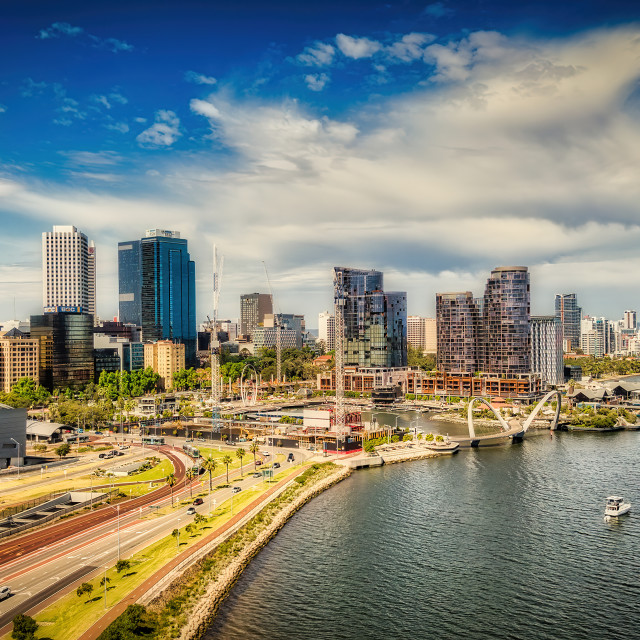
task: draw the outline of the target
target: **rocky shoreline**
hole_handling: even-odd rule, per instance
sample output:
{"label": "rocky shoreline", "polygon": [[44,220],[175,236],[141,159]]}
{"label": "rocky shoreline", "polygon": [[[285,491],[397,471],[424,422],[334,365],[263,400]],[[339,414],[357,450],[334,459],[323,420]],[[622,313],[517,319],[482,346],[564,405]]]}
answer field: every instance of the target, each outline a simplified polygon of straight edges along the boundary
{"label": "rocky shoreline", "polygon": [[[188,611],[188,621],[182,628],[179,636],[180,640],[196,640],[202,637],[213,621],[222,602],[251,560],[277,533],[296,512],[314,497],[350,475],[352,470],[339,466],[333,473],[305,490],[279,512],[263,531],[235,557],[209,585],[204,593]],[[194,577],[200,571],[199,562],[188,569],[164,589],[162,593],[150,603],[150,609],[162,610],[174,596],[183,583]]]}

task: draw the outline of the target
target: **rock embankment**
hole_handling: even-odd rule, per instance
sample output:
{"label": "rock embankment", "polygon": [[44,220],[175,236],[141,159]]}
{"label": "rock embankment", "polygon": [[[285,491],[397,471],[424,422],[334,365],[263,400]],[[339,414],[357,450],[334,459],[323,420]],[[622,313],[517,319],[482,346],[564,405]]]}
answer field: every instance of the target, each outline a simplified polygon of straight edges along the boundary
{"label": "rock embankment", "polygon": [[[195,640],[202,637],[214,618],[220,605],[252,558],[268,543],[292,516],[298,510],[315,496],[350,475],[351,470],[343,467],[337,467],[335,472],[302,491],[293,501],[287,504],[275,515],[273,519],[255,539],[244,547],[240,553],[217,575],[216,579],[207,586],[206,590],[188,612],[188,619],[182,628],[179,636],[180,640]],[[172,596],[172,584],[156,599],[151,603],[152,608],[162,608]],[[190,576],[186,575],[177,579],[174,584]],[[197,566],[191,569],[197,571]]]}

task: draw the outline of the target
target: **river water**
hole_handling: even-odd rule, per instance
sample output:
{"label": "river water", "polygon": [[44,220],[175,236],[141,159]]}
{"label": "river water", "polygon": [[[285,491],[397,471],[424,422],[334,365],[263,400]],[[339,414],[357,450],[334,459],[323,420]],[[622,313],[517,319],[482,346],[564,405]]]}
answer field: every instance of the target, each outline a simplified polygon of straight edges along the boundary
{"label": "river water", "polygon": [[[358,471],[305,506],[250,564],[226,600],[206,636],[207,640],[284,639],[489,638],[594,639],[640,637],[640,490],[638,483],[640,432],[621,432],[604,434],[544,433],[514,445],[463,451],[453,456]],[[604,500],[610,494],[620,494],[631,501],[636,511],[609,524],[603,521]]]}

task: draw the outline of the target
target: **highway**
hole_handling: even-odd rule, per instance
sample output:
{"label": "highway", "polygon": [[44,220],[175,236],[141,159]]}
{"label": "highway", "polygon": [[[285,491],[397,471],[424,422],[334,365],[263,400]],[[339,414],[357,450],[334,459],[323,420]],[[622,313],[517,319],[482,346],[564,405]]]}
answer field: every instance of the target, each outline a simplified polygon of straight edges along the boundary
{"label": "highway", "polygon": [[[39,531],[37,545],[26,548],[18,544],[12,546],[13,555],[4,555],[0,561],[0,584],[10,586],[15,594],[0,603],[0,635],[6,631],[3,627],[11,621],[16,614],[28,611],[67,586],[105,566],[112,566],[118,558],[118,547],[121,558],[125,558],[169,534],[173,529],[184,526],[194,518],[186,513],[189,505],[177,509],[174,513],[157,517],[148,517],[155,509],[169,506],[172,500],[168,491],[159,500],[156,491],[144,498],[156,495],[156,499],[140,506],[138,500],[122,502],[119,519],[115,508],[111,506],[104,508],[111,513],[108,520],[87,521],[86,526],[61,530],[54,536],[47,538],[46,534],[59,525]],[[219,505],[233,496],[231,487],[213,491],[195,511],[202,514],[209,514],[213,499]],[[259,486],[264,480],[249,476],[234,484],[246,491]],[[183,483],[181,488],[174,487],[173,501],[183,500],[190,497],[190,487]],[[292,463],[280,462],[282,471],[310,456],[309,452],[295,450],[296,461]],[[201,481],[208,490],[208,479],[205,474],[191,484],[195,494],[199,492]],[[213,486],[226,481],[226,472],[213,479]],[[184,470],[186,456],[178,452],[179,462]],[[239,469],[229,473],[230,479],[239,474]],[[288,454],[290,450],[280,449],[278,453]],[[126,510],[127,503],[138,503]],[[252,466],[247,463],[245,472]],[[29,536],[20,536],[24,540]]]}

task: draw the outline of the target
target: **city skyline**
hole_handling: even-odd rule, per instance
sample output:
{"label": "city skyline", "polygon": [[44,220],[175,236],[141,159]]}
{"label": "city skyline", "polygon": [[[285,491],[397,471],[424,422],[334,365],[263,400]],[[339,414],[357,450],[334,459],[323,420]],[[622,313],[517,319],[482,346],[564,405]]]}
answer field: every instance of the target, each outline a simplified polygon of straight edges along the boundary
{"label": "city skyline", "polygon": [[40,236],[54,225],[74,225],[97,243],[97,312],[103,319],[115,316],[118,304],[117,245],[143,229],[177,229],[188,241],[197,269],[197,320],[211,313],[211,246],[215,240],[225,258],[219,317],[236,317],[240,294],[268,290],[262,260],[267,263],[279,309],[311,318],[331,306],[331,268],[336,263],[383,271],[388,289],[406,291],[410,315],[435,316],[435,292],[480,290],[489,270],[498,265],[527,264],[532,278],[531,313],[552,314],[555,293],[576,292],[585,313],[613,318],[639,306],[635,294],[638,189],[632,167],[638,160],[638,29],[633,3],[583,3],[579,17],[553,3],[536,3],[536,10],[493,1],[482,11],[465,2],[315,5],[244,3],[233,8],[189,2],[161,7],[142,1],[104,5],[88,13],[81,2],[27,2],[4,8],[3,39],[11,64],[0,91],[0,119],[4,133],[0,215],[4,230],[0,271],[0,318],[21,317],[41,312]]}

